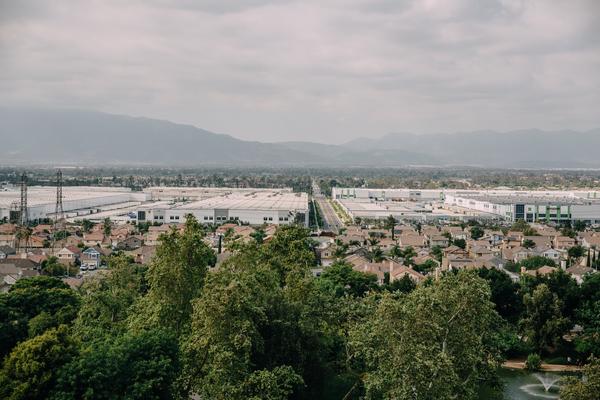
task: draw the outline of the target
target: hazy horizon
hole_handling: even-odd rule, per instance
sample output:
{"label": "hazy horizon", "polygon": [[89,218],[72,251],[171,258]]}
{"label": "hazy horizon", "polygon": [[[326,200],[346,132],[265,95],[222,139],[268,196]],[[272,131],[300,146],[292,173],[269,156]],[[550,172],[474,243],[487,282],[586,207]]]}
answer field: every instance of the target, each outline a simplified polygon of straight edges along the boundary
{"label": "hazy horizon", "polygon": [[0,65],[4,75],[0,85],[0,106],[81,109],[167,120],[225,134],[241,139],[266,142],[307,141],[322,143],[344,143],[360,137],[375,139],[396,131],[420,134],[466,132],[484,130],[507,131],[526,129],[587,131],[600,127],[600,74],[600,26],[595,22],[600,15],[600,3],[590,0],[565,2],[490,0],[428,1],[281,1],[259,0],[236,3],[214,1],[50,2],[25,0],[0,4]]}

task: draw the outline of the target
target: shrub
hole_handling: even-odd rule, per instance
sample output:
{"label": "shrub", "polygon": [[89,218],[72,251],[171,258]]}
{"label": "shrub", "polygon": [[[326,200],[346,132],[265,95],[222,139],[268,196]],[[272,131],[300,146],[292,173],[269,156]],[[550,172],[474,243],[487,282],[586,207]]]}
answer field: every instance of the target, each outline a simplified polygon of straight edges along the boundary
{"label": "shrub", "polygon": [[539,371],[541,367],[542,361],[540,355],[536,354],[537,353],[533,353],[528,355],[525,365],[526,369],[530,371]]}

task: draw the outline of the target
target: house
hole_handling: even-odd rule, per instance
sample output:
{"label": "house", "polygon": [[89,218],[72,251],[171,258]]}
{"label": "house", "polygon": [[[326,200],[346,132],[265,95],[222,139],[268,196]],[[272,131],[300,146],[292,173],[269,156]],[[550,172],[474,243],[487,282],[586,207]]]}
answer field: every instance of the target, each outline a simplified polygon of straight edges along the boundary
{"label": "house", "polygon": [[0,235],[11,235],[15,234],[17,230],[17,226],[14,224],[10,223],[6,223],[4,224],[0,224]]}
{"label": "house", "polygon": [[504,234],[500,231],[491,230],[485,229],[484,232],[484,238],[488,240],[492,246],[496,246],[502,243],[502,242],[504,238]]}
{"label": "house", "polygon": [[390,238],[383,238],[379,241],[378,245],[382,250],[387,251],[391,249],[394,246],[398,245],[398,243]]}
{"label": "house", "polygon": [[561,258],[562,252],[552,248],[539,248],[541,249],[536,249],[537,254],[544,257],[551,259],[557,263],[558,264]]}
{"label": "house", "polygon": [[522,246],[525,241],[530,241],[534,243],[534,248],[538,248],[545,247],[543,248],[551,247],[552,245],[553,237],[543,236],[523,236],[522,241],[521,239],[521,244]]}
{"label": "house", "polygon": [[13,234],[0,234],[0,245],[5,246],[13,246],[15,241],[15,235]]}
{"label": "house", "polygon": [[496,253],[492,250],[487,248],[488,247],[473,246],[469,251],[469,255],[472,257],[476,258],[489,255],[493,255]]}
{"label": "house", "polygon": [[449,243],[449,239],[445,236],[440,234],[436,231],[436,233],[432,235],[428,236],[426,236],[428,239],[430,248],[431,247],[435,246],[444,247],[448,247]]}
{"label": "house", "polygon": [[118,243],[117,242],[116,248],[120,250],[131,251],[129,250],[134,250],[139,248],[143,245],[143,241],[140,237],[134,236],[130,236],[124,240]]}
{"label": "house", "polygon": [[105,241],[105,237],[103,233],[101,232],[93,232],[89,233],[85,233],[83,236],[83,244],[86,246],[91,247],[96,246],[101,244]]}
{"label": "house", "polygon": [[573,238],[566,236],[555,236],[553,244],[554,244],[554,248],[560,250],[567,250],[572,247],[576,246],[576,240]]}
{"label": "house", "polygon": [[385,282],[385,274],[389,272],[390,268],[388,267],[390,266],[383,263],[374,263],[368,262],[358,266],[354,266],[353,269],[360,272],[373,274],[376,275],[378,284],[381,285]]}
{"label": "house", "polygon": [[521,274],[526,274],[532,276],[545,276],[553,273],[559,270],[557,269],[559,268],[548,266],[543,266],[535,270],[526,270],[525,267],[521,267]]}
{"label": "house", "polygon": [[335,259],[335,252],[337,248],[337,245],[329,240],[321,242],[315,250],[317,254],[317,258],[319,259],[322,266],[328,266],[332,264]]}
{"label": "house", "polygon": [[[134,261],[139,264],[146,265],[150,262],[156,251],[156,246],[152,246],[144,245],[144,246],[126,253],[134,257]],[[220,253],[222,254],[226,252]]]}
{"label": "house", "polygon": [[450,234],[453,240],[454,239],[461,239],[466,240],[467,238],[467,234],[463,229],[462,227],[458,226],[447,226],[442,228],[442,233],[446,232]]}
{"label": "house", "polygon": [[600,249],[600,235],[585,235],[582,240],[582,246],[589,248]]}
{"label": "house", "polygon": [[570,274],[577,282],[578,284],[582,283],[585,276],[592,273],[595,273],[595,270],[589,267],[579,265],[575,265],[567,269],[566,272]]}
{"label": "house", "polygon": [[101,259],[104,254],[95,248],[91,247],[83,251],[81,255],[81,270],[88,269],[94,269],[99,268],[101,264]]}
{"label": "house", "polygon": [[348,263],[354,267],[352,268],[368,263],[369,261],[364,255],[355,253],[344,258],[344,261]]}
{"label": "house", "polygon": [[401,279],[405,276],[407,276],[412,279],[416,284],[420,283],[425,280],[425,276],[411,268],[403,265],[399,265],[394,267],[390,273],[390,282],[392,282]]}
{"label": "house", "polygon": [[16,253],[15,249],[10,246],[3,245],[1,246],[0,247],[0,259],[4,259],[11,255],[17,254]]}
{"label": "house", "polygon": [[425,237],[421,235],[407,234],[400,235],[398,243],[399,243],[400,247],[404,248],[408,247],[419,248],[427,246],[427,241]]}
{"label": "house", "polygon": [[60,262],[67,263],[73,263],[79,260],[82,250],[75,246],[67,246],[62,248],[59,252],[56,253],[56,256]]}
{"label": "house", "polygon": [[19,279],[27,277],[35,276],[40,275],[38,271],[33,269],[23,268],[20,267],[14,263],[0,263],[0,292],[7,292],[11,286],[15,284]]}

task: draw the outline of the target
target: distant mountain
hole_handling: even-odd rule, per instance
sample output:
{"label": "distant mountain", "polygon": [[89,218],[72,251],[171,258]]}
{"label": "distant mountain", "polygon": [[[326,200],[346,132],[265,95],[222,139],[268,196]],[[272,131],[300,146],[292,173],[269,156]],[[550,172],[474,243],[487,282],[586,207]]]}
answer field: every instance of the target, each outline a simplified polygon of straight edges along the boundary
{"label": "distant mountain", "polygon": [[0,109],[0,136],[2,143],[0,150],[0,159],[4,162],[65,163],[172,165],[176,166],[217,164],[222,165],[276,165],[321,162],[321,158],[307,153],[286,148],[276,144],[243,141],[227,135],[217,134],[188,125],[177,124],[166,121],[109,114],[87,111]]}
{"label": "distant mountain", "polygon": [[408,133],[389,134],[377,139],[360,138],[342,145],[348,149],[364,151],[372,151],[377,149],[400,150],[410,152],[418,151],[431,157],[441,164],[451,164],[509,168],[515,167],[528,168],[559,168],[600,167],[600,129],[582,132],[568,130],[556,131],[524,130],[505,132],[487,131],[465,132],[467,133],[417,135]]}
{"label": "distant mountain", "polygon": [[340,145],[331,145],[308,142],[292,142],[270,143],[240,140],[228,135],[218,134],[194,127],[157,119],[140,118],[89,111],[0,108],[0,163],[47,164],[119,165],[194,166],[208,165],[267,166],[394,166],[421,165],[454,165],[517,168],[557,168],[600,167],[600,129],[586,132],[525,130],[509,132],[486,131],[448,134],[417,135],[409,133],[389,134],[377,139],[362,138]]}

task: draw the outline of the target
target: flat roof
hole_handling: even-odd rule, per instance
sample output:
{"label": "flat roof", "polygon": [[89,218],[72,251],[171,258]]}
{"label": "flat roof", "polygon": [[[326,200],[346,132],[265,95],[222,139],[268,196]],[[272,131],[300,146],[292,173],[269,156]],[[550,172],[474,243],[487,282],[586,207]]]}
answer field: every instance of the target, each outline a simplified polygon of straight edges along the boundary
{"label": "flat roof", "polygon": [[509,205],[519,203],[537,205],[575,205],[596,204],[600,204],[600,201],[596,200],[576,197],[552,196],[537,196],[525,195],[505,196],[483,195],[462,195],[455,198],[460,198],[504,205]]}
{"label": "flat roof", "polygon": [[[126,194],[130,194],[131,190],[127,188],[94,187],[88,186],[65,186],[63,189],[63,201],[71,201],[84,200]],[[56,187],[50,186],[32,186],[27,188],[27,198],[29,207],[56,203]],[[17,185],[16,187],[0,191],[0,208],[9,208],[15,202],[20,202],[20,189]]]}
{"label": "flat roof", "polygon": [[183,204],[177,204],[172,207],[174,209],[191,210],[196,209],[234,209],[245,210],[249,209],[256,210],[308,210],[308,195],[305,193],[298,193],[275,191],[259,191],[261,192],[235,193],[222,196],[218,196]]}

